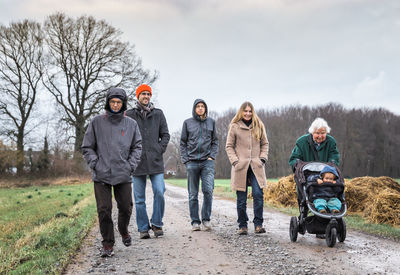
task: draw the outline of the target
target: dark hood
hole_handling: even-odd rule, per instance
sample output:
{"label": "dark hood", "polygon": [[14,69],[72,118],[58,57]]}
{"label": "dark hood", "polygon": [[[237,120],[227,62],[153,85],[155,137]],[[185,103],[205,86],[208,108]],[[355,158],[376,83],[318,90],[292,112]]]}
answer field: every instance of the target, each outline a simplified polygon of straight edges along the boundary
{"label": "dark hood", "polygon": [[320,173],[321,177],[322,177],[324,173],[331,173],[335,175],[337,179],[339,176],[335,167],[329,166],[328,165],[326,166],[322,169]]}
{"label": "dark hood", "polygon": [[107,93],[106,98],[105,110],[111,112],[111,109],[109,105],[109,102],[111,98],[118,98],[122,100],[123,102],[122,108],[121,109],[119,113],[122,113],[127,110],[127,96],[125,90],[121,88],[110,88]]}
{"label": "dark hood", "polygon": [[208,115],[208,107],[205,101],[201,99],[196,99],[194,102],[192,112],[193,119],[194,117],[197,120],[201,120],[199,121],[203,120],[196,114],[195,110],[195,106],[199,103],[203,103],[205,106],[205,116],[207,119]]}

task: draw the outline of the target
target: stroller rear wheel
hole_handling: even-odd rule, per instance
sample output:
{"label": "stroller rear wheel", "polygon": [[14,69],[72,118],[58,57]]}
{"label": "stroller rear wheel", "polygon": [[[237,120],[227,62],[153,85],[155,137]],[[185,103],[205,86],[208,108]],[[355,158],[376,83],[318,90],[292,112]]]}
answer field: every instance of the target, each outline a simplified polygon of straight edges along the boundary
{"label": "stroller rear wheel", "polygon": [[299,227],[298,224],[297,217],[291,217],[290,223],[290,227],[289,231],[290,235],[290,239],[292,242],[296,242],[298,235],[298,231]]}
{"label": "stroller rear wheel", "polygon": [[343,243],[346,238],[346,224],[343,218],[339,223],[339,228],[337,236],[338,241]]}
{"label": "stroller rear wheel", "polygon": [[337,236],[337,231],[336,227],[332,227],[328,226],[326,232],[326,242],[328,246],[329,247],[333,247],[335,245]]}

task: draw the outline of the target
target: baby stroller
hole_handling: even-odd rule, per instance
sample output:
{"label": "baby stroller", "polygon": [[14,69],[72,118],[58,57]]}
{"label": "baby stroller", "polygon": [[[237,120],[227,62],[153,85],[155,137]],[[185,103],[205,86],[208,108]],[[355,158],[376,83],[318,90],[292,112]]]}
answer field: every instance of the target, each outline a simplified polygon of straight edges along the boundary
{"label": "baby stroller", "polygon": [[[294,178],[296,183],[297,191],[297,196],[300,214],[299,217],[291,217],[290,224],[290,238],[292,242],[296,242],[298,234],[299,233],[303,235],[307,232],[311,234],[325,234],[326,242],[329,248],[334,246],[337,238],[339,242],[344,242],[346,235],[346,224],[343,218],[347,211],[347,207],[344,194],[344,179],[338,167],[333,163],[311,162],[306,162],[298,161],[295,166],[295,174]],[[307,182],[308,175],[319,174],[326,164],[336,168],[339,176],[336,180],[336,183],[323,183],[325,186],[330,185],[337,190],[337,197],[342,203],[339,213],[322,213],[318,212],[309,198],[312,198],[312,192],[320,185],[316,182]],[[313,215],[308,215],[310,210]]]}

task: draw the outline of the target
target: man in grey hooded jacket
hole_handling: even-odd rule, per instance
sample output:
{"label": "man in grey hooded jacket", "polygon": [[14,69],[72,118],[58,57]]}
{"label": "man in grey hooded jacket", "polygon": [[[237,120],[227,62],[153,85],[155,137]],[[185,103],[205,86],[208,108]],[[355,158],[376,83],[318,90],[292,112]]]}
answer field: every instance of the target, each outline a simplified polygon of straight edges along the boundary
{"label": "man in grey hooded jacket", "polygon": [[131,246],[131,238],[128,231],[128,227],[132,211],[132,191],[130,181],[130,176],[135,170],[139,163],[142,151],[142,138],[137,123],[132,119],[124,115],[124,112],[127,108],[127,97],[125,91],[119,88],[112,88],[107,92],[105,108],[106,112],[93,118],[88,126],[83,140],[82,149],[84,157],[93,173],[94,188],[100,229],[103,240],[102,239],[103,248],[101,256],[108,257],[113,255],[113,246],[115,242],[114,235],[114,230],[112,218],[112,189],[114,189],[114,194],[118,209],[118,228],[125,246]]}
{"label": "man in grey hooded jacket", "polygon": [[[215,120],[208,116],[208,109],[204,100],[200,99],[196,99],[193,105],[192,117],[184,121],[182,129],[180,144],[181,156],[182,161],[186,166],[188,182],[189,206],[192,228],[193,231],[199,231],[201,221],[205,230],[211,230],[210,216],[211,216],[214,182],[214,177],[215,171],[214,164],[218,151],[218,140],[216,131]],[[204,196],[201,213],[202,219],[200,222],[198,199],[199,183],[200,177],[202,182],[202,192]]]}

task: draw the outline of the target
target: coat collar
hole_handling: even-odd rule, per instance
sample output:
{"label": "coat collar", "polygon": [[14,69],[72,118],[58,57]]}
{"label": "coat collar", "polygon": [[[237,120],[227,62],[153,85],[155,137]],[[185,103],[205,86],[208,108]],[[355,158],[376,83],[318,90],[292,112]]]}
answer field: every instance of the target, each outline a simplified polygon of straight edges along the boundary
{"label": "coat collar", "polygon": [[146,117],[144,117],[141,111],[141,109],[139,109],[139,108],[135,106],[134,108],[133,106],[133,111],[137,113],[139,117],[140,116],[143,120],[145,118],[149,118],[153,116],[154,112],[154,108],[155,110],[154,106],[151,110],[151,112],[147,113]]}
{"label": "coat collar", "polygon": [[236,122],[241,129],[250,130],[252,129],[252,125],[248,126],[241,120],[237,122]]}

